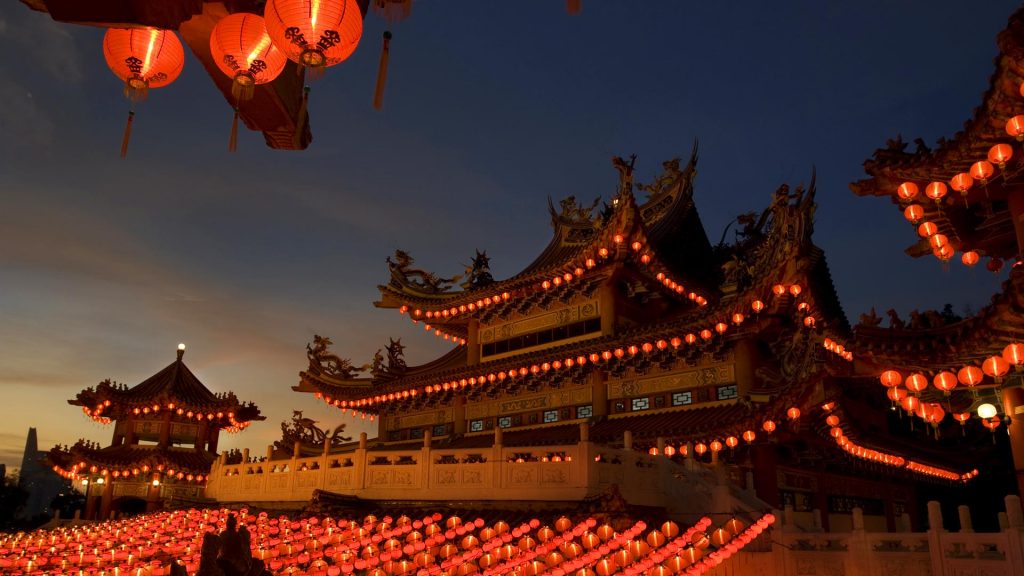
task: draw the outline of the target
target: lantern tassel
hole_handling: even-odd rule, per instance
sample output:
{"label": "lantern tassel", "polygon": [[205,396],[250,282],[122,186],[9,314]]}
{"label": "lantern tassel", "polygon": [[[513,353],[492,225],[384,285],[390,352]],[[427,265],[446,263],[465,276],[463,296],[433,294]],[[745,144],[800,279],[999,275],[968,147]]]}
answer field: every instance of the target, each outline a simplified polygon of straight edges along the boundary
{"label": "lantern tassel", "polygon": [[237,107],[234,110],[233,119],[230,134],[228,151],[232,153],[236,152],[237,148],[237,137],[238,129],[239,111]]}
{"label": "lantern tassel", "polygon": [[389,47],[392,36],[390,31],[383,32],[383,41],[376,83],[373,105],[375,109],[380,110],[383,104],[383,99],[389,59]]}
{"label": "lantern tassel", "polygon": [[293,143],[295,148],[299,148],[302,141],[302,137],[308,118],[308,102],[310,89],[309,86],[304,86],[301,104],[298,115],[295,131],[293,135]]}
{"label": "lantern tassel", "polygon": [[131,135],[134,113],[134,111],[130,110],[128,114],[128,117],[123,135],[120,154],[120,158],[126,158]]}

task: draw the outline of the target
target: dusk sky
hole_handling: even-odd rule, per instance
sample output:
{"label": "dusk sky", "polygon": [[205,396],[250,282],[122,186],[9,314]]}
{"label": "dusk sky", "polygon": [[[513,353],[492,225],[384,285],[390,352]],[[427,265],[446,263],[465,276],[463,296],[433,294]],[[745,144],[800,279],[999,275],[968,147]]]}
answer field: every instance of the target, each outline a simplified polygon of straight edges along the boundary
{"label": "dusk sky", "polygon": [[907,312],[952,304],[958,312],[983,307],[1006,277],[954,263],[947,272],[935,258],[911,259],[902,251],[916,239],[913,231],[887,199],[854,197],[847,184],[864,176],[861,163],[890,137],[950,137],[972,116],[994,68],[996,37],[1016,5],[1008,2],[818,2],[583,1],[583,13],[571,17],[560,0],[501,2],[415,0],[411,17],[395,27],[384,110],[370,106],[384,22],[370,13],[358,52],[313,84],[310,108],[313,142],[303,153],[268,150],[259,134],[242,130],[236,155],[226,151],[232,110],[188,49],[182,77],[138,106],[128,159],[117,156],[128,104],[102,56],[102,29],[61,24],[14,1],[0,3],[0,463],[18,467],[28,427],[36,426],[42,449],[83,437],[109,444],[112,429],[95,424],[66,400],[107,377],[133,386],[173,361],[177,343],[187,343],[186,363],[209,388],[256,402],[268,418],[236,436],[222,435],[221,448],[246,447],[261,455],[296,408],[328,428],[347,420],[354,435],[365,428],[307,395],[292,392],[314,333],[332,337],[335,352],[362,365],[392,337],[402,337],[409,364],[429,361],[447,346],[393,310],[375,310],[376,286],[389,279],[384,259],[399,247],[412,253],[418,265],[443,275],[459,274],[476,249],[487,250],[495,278],[506,278],[526,266],[551,238],[546,197],[608,198],[618,182],[609,158],[637,153],[637,180],[649,182],[667,158],[688,155],[695,138],[701,143],[695,201],[713,244],[736,214],[765,208],[778,185],[807,183],[816,166],[819,189],[815,241],[826,252],[836,287],[850,322],[872,307]]}

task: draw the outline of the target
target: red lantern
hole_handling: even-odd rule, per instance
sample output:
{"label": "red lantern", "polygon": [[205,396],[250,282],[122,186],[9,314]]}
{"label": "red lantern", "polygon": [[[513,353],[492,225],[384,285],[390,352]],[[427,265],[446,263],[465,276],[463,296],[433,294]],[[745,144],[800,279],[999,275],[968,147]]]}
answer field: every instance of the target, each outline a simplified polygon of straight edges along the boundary
{"label": "red lantern", "polygon": [[941,200],[947,193],[947,187],[945,183],[936,181],[928,184],[925,190],[925,195],[937,203],[941,202]]}
{"label": "red lantern", "polygon": [[355,50],[360,40],[363,28],[362,16],[357,0],[268,0],[264,15],[267,31],[275,44],[290,59],[299,64],[312,68],[333,66],[347,59]]}
{"label": "red lantern", "polygon": [[918,232],[919,236],[926,238],[931,236],[938,232],[938,226],[932,222],[928,221],[922,223],[918,228]]}
{"label": "red lantern", "polygon": [[776,424],[771,420],[766,420],[763,424],[762,428],[766,432],[770,434],[776,429]]}
{"label": "red lantern", "polygon": [[983,185],[986,184],[988,179],[993,175],[994,171],[992,164],[985,160],[982,160],[975,163],[971,166],[970,173],[973,178],[980,181]]}
{"label": "red lantern", "polygon": [[902,383],[903,379],[902,375],[897,370],[888,370],[881,373],[880,380],[885,387],[890,388],[898,386]]}
{"label": "red lantern", "polygon": [[988,161],[998,165],[1000,169],[1005,168],[1005,164],[1012,158],[1013,152],[1012,148],[1009,144],[1001,143],[991,147],[988,153]]}
{"label": "red lantern", "polygon": [[756,433],[751,430],[745,430],[742,435],[743,440],[749,444],[753,442],[756,438]]}
{"label": "red lantern", "polygon": [[1009,369],[1009,363],[1000,356],[991,356],[984,361],[982,365],[982,369],[986,375],[998,379],[1005,375]]}
{"label": "red lantern", "polygon": [[801,417],[801,412],[799,408],[794,406],[787,410],[787,417],[791,420],[796,420]]}
{"label": "red lantern", "polygon": [[898,197],[903,201],[909,201],[914,199],[918,195],[919,191],[918,186],[912,182],[904,182],[898,187],[897,192]]}
{"label": "red lantern", "polygon": [[965,196],[974,183],[974,179],[970,173],[959,173],[950,180],[950,186],[955,190],[961,193],[961,195]]}
{"label": "red lantern", "polygon": [[973,267],[975,265],[979,262],[980,258],[979,254],[975,251],[967,251],[963,253],[961,259],[963,264],[969,267]]}
{"label": "red lantern", "polygon": [[1002,357],[1009,365],[1018,366],[1024,364],[1024,344],[1020,343],[1011,343],[1005,347],[1002,353]]}
{"label": "red lantern", "polygon": [[908,376],[905,384],[906,388],[916,394],[920,394],[928,385],[928,380],[922,373],[915,373]]}
{"label": "red lantern", "polygon": [[957,378],[953,373],[946,371],[942,371],[935,375],[933,379],[933,384],[936,389],[943,391],[945,395],[949,395],[950,391],[956,387],[958,383]]}
{"label": "red lantern", "polygon": [[929,237],[929,243],[934,250],[938,250],[945,246],[949,244],[949,240],[946,235],[937,233]]}
{"label": "red lantern", "polygon": [[894,402],[900,402],[901,400],[909,395],[909,393],[906,389],[894,387],[887,390],[887,397]]}
{"label": "red lantern", "polygon": [[833,414],[826,417],[826,423],[831,427],[837,427],[840,421],[838,416]]}
{"label": "red lantern", "polygon": [[[109,28],[105,34],[103,44],[104,57],[111,71],[125,83],[124,93],[133,103],[145,98],[149,89],[162,87],[171,83],[179,76],[184,64],[184,52],[181,44],[174,32],[152,28],[125,29]],[[134,114],[134,110],[130,110],[122,142],[121,157],[126,157]]]}
{"label": "red lantern", "polygon": [[1003,267],[1003,261],[998,258],[991,258],[986,264],[986,268],[990,271],[994,273],[998,273]]}
{"label": "red lantern", "polygon": [[984,371],[976,366],[965,366],[958,371],[958,381],[962,384],[970,388],[979,384],[983,381],[984,375]]}
{"label": "red lantern", "polygon": [[904,410],[908,412],[913,412],[920,404],[920,400],[915,396],[909,396],[909,395],[901,399],[900,403]]}
{"label": "red lantern", "polygon": [[1017,115],[1008,120],[1005,127],[1007,134],[1015,138],[1019,141],[1024,140],[1024,115]]}
{"label": "red lantern", "polygon": [[907,206],[904,212],[904,217],[911,223],[916,225],[920,221],[924,214],[924,211],[922,206],[918,204],[912,204]]}
{"label": "red lantern", "polygon": [[761,312],[765,306],[763,302],[759,300],[752,301],[751,307],[754,312],[757,313]]}
{"label": "red lantern", "polygon": [[254,94],[255,86],[271,82],[281,73],[287,61],[286,57],[273,43],[267,33],[263,18],[257,15],[244,13],[235,13],[218,20],[210,36],[210,49],[213,60],[220,70],[233,80],[231,92],[236,102],[229,146],[229,151],[234,151],[237,139],[238,107],[240,102],[250,100]]}

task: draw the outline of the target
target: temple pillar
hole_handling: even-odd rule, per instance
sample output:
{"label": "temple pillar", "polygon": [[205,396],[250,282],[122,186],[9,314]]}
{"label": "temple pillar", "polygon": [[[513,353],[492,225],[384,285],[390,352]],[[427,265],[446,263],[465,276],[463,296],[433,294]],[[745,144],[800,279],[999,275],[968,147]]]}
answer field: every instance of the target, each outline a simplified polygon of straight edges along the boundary
{"label": "temple pillar", "polygon": [[753,444],[751,454],[754,472],[754,484],[756,495],[774,508],[780,505],[777,475],[777,455],[773,444]]}
{"label": "temple pillar", "polygon": [[124,438],[123,443],[129,445],[136,444],[137,440],[134,431],[134,419],[130,416],[128,416],[125,421],[125,428],[123,432]]}
{"label": "temple pillar", "polygon": [[625,450],[633,450],[633,441],[632,432],[626,429],[623,436],[623,446]]}
{"label": "temple pillar", "polygon": [[87,520],[95,520],[96,509],[98,497],[96,497],[94,493],[96,491],[92,489],[93,483],[91,482],[86,487],[85,491],[86,501],[86,506],[84,514],[84,518]]}
{"label": "temple pillar", "polygon": [[194,449],[198,451],[204,450],[206,441],[208,434],[209,425],[205,419],[200,422],[198,432],[195,438]]}
{"label": "temple pillar", "polygon": [[219,436],[219,428],[211,426],[208,431],[207,451],[214,453],[217,452]]}
{"label": "temple pillar", "polygon": [[[1024,495],[1024,389],[1017,387],[1002,389],[1002,397],[1003,405],[1006,415],[1010,417],[1011,421],[1008,427],[1011,449],[1018,486],[1018,494]],[[1015,227],[1018,221],[1015,216]]]}
{"label": "temple pillar", "polygon": [[172,424],[171,425],[172,411],[170,410],[165,410],[162,415],[162,421],[160,430],[159,447],[165,448],[170,446],[170,435]]}
{"label": "temple pillar", "polygon": [[461,393],[455,396],[453,403],[453,434],[464,435],[467,430],[465,403],[465,398]]}
{"label": "temple pillar", "polygon": [[601,335],[604,336],[614,335],[615,331],[616,309],[616,302],[613,283],[610,278],[598,291],[598,302],[601,318]]}
{"label": "temple pillar", "polygon": [[159,473],[153,473],[149,483],[146,501],[146,512],[149,513],[157,511],[160,509],[160,489]]}
{"label": "temple pillar", "polygon": [[108,478],[104,480],[100,504],[99,521],[107,520],[110,516],[111,508],[113,497],[113,482]]}
{"label": "temple pillar", "polygon": [[590,375],[590,380],[592,391],[592,417],[598,417],[605,416],[609,413],[608,392],[606,378],[606,374],[601,370],[593,370]]}
{"label": "temple pillar", "polygon": [[756,346],[751,338],[744,338],[736,342],[734,350],[735,379],[739,396],[742,397],[748,395],[755,381],[755,360],[757,355]]}
{"label": "temple pillar", "polygon": [[475,318],[471,318],[467,324],[467,365],[476,365],[480,363],[481,349],[479,339],[479,320]]}

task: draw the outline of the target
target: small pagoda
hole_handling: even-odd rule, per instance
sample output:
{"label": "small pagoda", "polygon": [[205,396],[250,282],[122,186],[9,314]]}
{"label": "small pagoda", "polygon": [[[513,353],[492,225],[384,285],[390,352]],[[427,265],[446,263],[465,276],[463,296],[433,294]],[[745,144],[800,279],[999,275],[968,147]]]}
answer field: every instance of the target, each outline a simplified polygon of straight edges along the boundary
{"label": "small pagoda", "polygon": [[219,432],[236,433],[247,428],[252,422],[266,419],[255,404],[241,402],[233,392],[214,393],[191,372],[183,361],[185,346],[180,344],[174,362],[139,384],[132,387],[106,380],[82,391],[67,403],[81,408],[85,415],[102,424],[114,424],[111,443],[104,447],[81,439],[71,447],[54,447],[48,457],[55,470],[68,478],[81,483],[87,495],[86,518],[108,518],[116,500],[126,498],[145,499],[147,510],[156,510],[165,499],[202,497],[203,487],[217,454]]}

